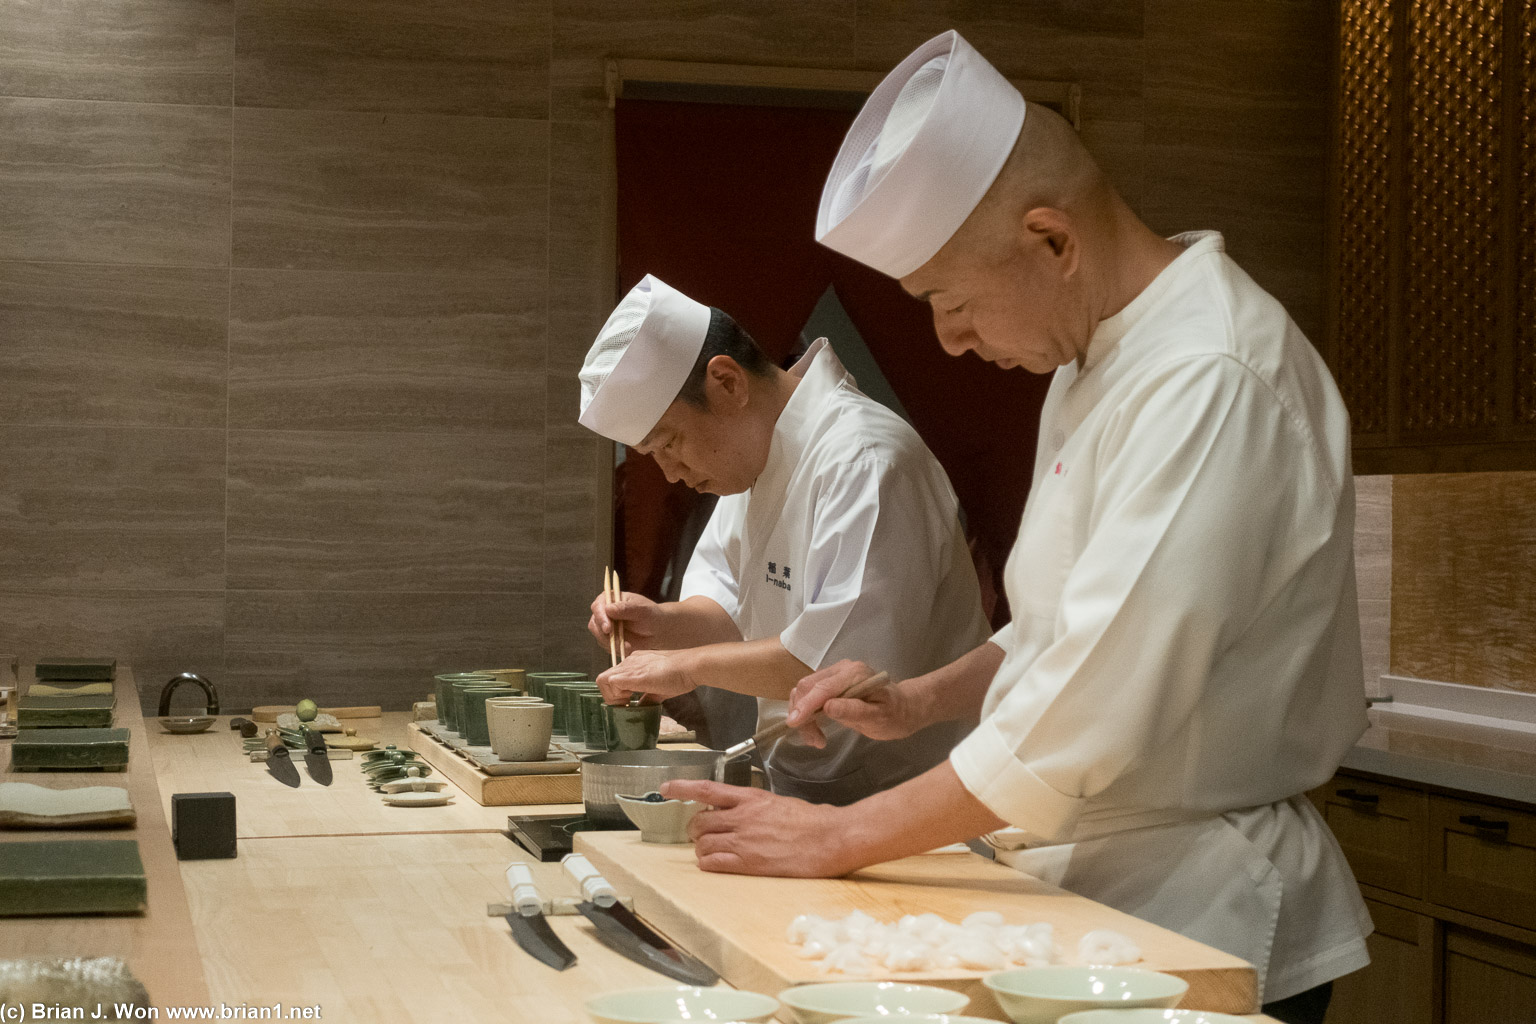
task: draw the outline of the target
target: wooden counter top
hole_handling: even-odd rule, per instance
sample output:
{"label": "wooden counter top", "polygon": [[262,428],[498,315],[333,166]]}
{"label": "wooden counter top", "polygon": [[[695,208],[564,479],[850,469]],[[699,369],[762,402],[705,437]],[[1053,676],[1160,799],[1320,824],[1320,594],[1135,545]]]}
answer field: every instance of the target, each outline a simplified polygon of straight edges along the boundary
{"label": "wooden counter top", "polygon": [[[132,829],[0,830],[0,842],[22,842],[49,839],[137,839],[147,878],[147,911],[141,916],[97,916],[0,918],[0,958],[62,956],[117,956],[126,960],[153,1000],[162,1005],[190,1005],[206,1003],[208,993],[168,823],[168,791],[163,801],[131,668],[121,663],[117,667],[115,725],[130,732],[129,768],[121,772],[11,771],[9,742],[0,743],[0,762],[5,769],[4,779],[57,788],[116,786],[126,788],[138,818]],[[32,665],[22,665],[20,679],[23,689],[33,680]]]}
{"label": "wooden counter top", "polygon": [[[160,778],[154,797],[135,797],[143,833],[153,821],[169,841],[161,805],[174,792],[227,790],[237,795],[238,858],[179,863],[187,920],[180,947],[169,946],[162,974],[180,962],[180,973],[206,980],[206,998],[187,995],[185,1001],[248,1005],[320,1006],[323,1021],[496,1022],[587,1024],[583,1001],[601,991],[672,983],[599,945],[584,918],[553,918],[552,927],[579,957],[575,967],[555,973],[517,948],[503,919],[485,916],[485,904],[506,898],[504,871],[510,859],[532,860],[503,834],[507,814],[573,812],[571,805],[537,808],[482,807],[463,794],[444,808],[390,808],[362,783],[356,761],[335,761],[332,787],[313,785],[302,766],[299,789],[284,787],[241,753],[239,738],[223,720],[203,735],[181,736],[137,730],[133,757],[154,766]],[[351,721],[362,735],[400,744],[409,715],[391,712],[381,719]],[[531,864],[546,896],[573,893],[556,864]],[[40,919],[39,924],[60,934],[77,926],[62,919]],[[87,781],[100,783],[120,776],[93,775]],[[157,1004],[168,1001],[151,985]]]}
{"label": "wooden counter top", "polygon": [[[302,756],[295,757],[302,784],[293,790],[273,778],[262,763],[251,762],[243,749],[239,732],[228,728],[229,716],[222,716],[207,732],[189,735],[170,735],[152,724],[151,753],[161,780],[162,799],[168,815],[172,792],[229,791],[236,796],[238,838],[381,834],[504,831],[510,814],[579,813],[579,805],[484,807],[449,783],[456,796],[452,804],[440,807],[398,807],[385,804],[378,795],[367,789],[361,773],[361,753],[348,760],[332,760],[334,783],[326,788],[310,781]],[[345,720],[360,735],[405,749],[409,712],[387,712],[381,718]]]}

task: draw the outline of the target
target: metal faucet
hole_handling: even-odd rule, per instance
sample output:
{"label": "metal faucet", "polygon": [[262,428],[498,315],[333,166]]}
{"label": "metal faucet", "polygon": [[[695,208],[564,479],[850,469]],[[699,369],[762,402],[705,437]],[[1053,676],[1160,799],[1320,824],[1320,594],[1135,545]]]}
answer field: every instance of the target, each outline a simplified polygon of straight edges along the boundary
{"label": "metal faucet", "polygon": [[219,715],[219,702],[217,692],[213,683],[199,674],[190,672],[182,672],[165,683],[160,694],[158,714],[162,717],[170,715],[170,703],[172,695],[177,688],[186,683],[196,684],[203,692],[205,696],[206,715]]}

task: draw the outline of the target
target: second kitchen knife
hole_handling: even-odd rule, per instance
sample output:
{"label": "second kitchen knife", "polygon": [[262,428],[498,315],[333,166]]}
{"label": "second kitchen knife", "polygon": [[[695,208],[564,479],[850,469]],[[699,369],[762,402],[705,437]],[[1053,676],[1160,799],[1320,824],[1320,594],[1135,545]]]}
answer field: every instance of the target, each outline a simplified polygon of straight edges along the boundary
{"label": "second kitchen knife", "polygon": [[269,773],[279,781],[290,787],[297,788],[301,781],[296,767],[289,756],[289,752],[278,730],[274,729],[268,731],[266,738],[266,745],[268,753],[267,766]]}
{"label": "second kitchen knife", "polygon": [[584,900],[576,907],[594,926],[600,939],[611,948],[635,962],[687,984],[708,987],[719,981],[718,974],[702,962],[678,949],[642,922],[619,902],[611,886],[581,853],[571,853],[561,861],[565,871],[579,886]]}
{"label": "second kitchen knife", "polygon": [[508,867],[506,877],[512,893],[513,910],[505,916],[514,939],[521,948],[540,961],[557,970],[564,970],[576,962],[576,956],[554,933],[543,913],[543,901],[534,883],[532,873],[528,865],[520,861],[514,861]]}
{"label": "second kitchen knife", "polygon": [[329,786],[333,780],[333,773],[325,740],[319,730],[301,726],[301,732],[306,748],[305,760],[311,778],[323,786]]}

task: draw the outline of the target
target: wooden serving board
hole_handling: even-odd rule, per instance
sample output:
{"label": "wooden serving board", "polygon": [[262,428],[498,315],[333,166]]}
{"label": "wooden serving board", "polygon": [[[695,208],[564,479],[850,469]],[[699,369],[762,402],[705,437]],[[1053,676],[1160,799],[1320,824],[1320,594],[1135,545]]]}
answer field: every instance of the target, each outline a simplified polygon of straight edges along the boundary
{"label": "wooden serving board", "polygon": [[[1256,972],[1243,960],[968,852],[924,855],[877,865],[841,879],[784,879],[708,873],[698,870],[692,845],[667,846],[642,843],[634,832],[585,832],[574,835],[575,849],[585,854],[621,895],[633,895],[637,914],[715,970],[733,986],[772,995],[795,984],[856,979],[822,972],[817,962],[800,959],[785,935],[793,918],[807,912],[836,920],[857,909],[887,923],[907,914],[935,913],[955,923],[977,910],[997,911],[1011,924],[1051,922],[1067,962],[1074,962],[1078,940],[1089,930],[1111,929],[1132,938],[1144,953],[1136,966],[1177,974],[1191,985],[1180,1007],[1243,1014],[1258,1012]],[[910,981],[959,990],[972,998],[965,1014],[1007,1019],[981,981],[988,971],[895,972],[876,979]]]}
{"label": "wooden serving board", "polygon": [[[329,714],[338,719],[351,718],[379,718],[382,714],[381,706],[351,706],[349,707],[322,707],[318,709],[319,713]],[[292,704],[287,706],[258,706],[253,708],[250,716],[253,721],[260,723],[274,723],[278,715],[294,711]]]}
{"label": "wooden serving board", "polygon": [[407,727],[407,739],[409,748],[418,752],[435,769],[483,806],[501,806],[579,803],[582,799],[580,773],[532,775],[490,775],[422,729],[419,723],[412,722]]}

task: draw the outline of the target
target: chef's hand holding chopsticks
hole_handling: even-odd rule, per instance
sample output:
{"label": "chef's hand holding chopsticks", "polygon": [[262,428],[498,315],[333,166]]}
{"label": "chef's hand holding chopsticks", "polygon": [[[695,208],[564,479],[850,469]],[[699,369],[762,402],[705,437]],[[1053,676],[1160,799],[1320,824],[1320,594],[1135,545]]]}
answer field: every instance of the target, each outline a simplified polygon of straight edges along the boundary
{"label": "chef's hand holding chopsticks", "polygon": [[840,696],[850,687],[876,673],[867,663],[843,659],[801,679],[790,695],[787,723],[798,730],[802,741],[819,749],[826,745],[825,734],[816,720],[817,712],[872,739],[889,740],[904,738],[922,727],[914,703],[907,690],[898,684],[883,686],[859,698],[847,698]]}
{"label": "chef's hand holding chopsticks", "polygon": [[642,694],[642,703],[655,703],[665,698],[690,691],[696,687],[686,671],[687,652],[638,650],[632,653],[616,666],[601,673],[596,680],[608,704],[625,704],[632,694]]}
{"label": "chef's hand holding chopsticks", "polygon": [[602,648],[607,648],[616,623],[623,622],[626,651],[619,652],[620,657],[627,657],[629,652],[653,648],[657,630],[664,615],[659,605],[643,595],[631,592],[621,592],[618,602],[601,593],[592,601],[588,629]]}

